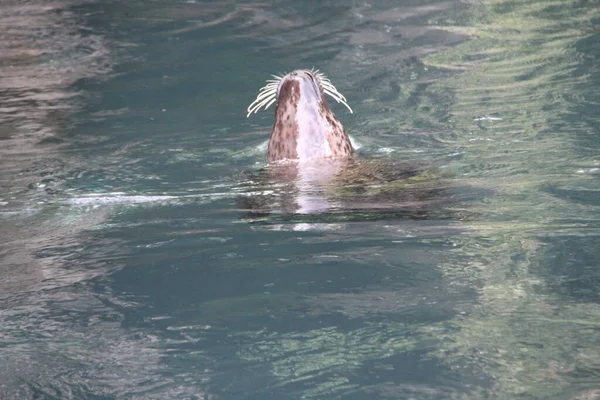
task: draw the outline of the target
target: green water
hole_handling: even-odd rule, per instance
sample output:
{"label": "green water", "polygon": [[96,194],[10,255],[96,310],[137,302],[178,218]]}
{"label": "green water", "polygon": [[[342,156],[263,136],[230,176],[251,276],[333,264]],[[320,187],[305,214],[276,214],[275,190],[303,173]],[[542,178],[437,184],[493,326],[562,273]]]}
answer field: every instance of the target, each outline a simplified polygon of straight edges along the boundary
{"label": "green water", "polygon": [[[124,2],[66,1],[58,2],[3,2],[0,12],[0,399],[600,399],[600,8],[595,1],[362,2]],[[340,182],[285,179],[296,172],[265,172],[264,153],[273,117],[272,110],[245,119],[245,110],[269,75],[312,66],[321,69],[348,99],[354,115],[335,103],[333,109],[359,147],[356,167]]]}

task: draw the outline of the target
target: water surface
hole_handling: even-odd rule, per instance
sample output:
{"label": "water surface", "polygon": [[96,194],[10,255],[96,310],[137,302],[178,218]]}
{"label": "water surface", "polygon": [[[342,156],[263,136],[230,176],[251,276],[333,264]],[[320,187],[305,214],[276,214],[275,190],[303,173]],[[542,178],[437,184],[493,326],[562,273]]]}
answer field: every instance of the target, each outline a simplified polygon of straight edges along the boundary
{"label": "water surface", "polygon": [[[51,3],[31,0],[0,5],[0,171],[0,326],[0,398],[15,399],[451,399],[587,399],[600,397],[600,297],[600,130],[599,9],[593,1],[371,2],[291,2],[59,1]],[[312,66],[321,69],[347,98],[355,114],[334,103],[334,110],[357,144],[360,167],[338,183],[288,179],[290,171],[265,173],[264,148],[272,122],[272,109],[246,120],[245,110],[269,75]]]}

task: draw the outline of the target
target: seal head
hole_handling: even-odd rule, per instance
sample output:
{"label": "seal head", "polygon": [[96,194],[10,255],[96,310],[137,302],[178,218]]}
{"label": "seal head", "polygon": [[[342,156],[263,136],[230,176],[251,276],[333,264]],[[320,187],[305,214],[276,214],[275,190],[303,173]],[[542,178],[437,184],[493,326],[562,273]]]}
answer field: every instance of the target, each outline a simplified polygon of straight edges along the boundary
{"label": "seal head", "polygon": [[345,97],[338,92],[324,74],[311,70],[296,70],[282,77],[274,76],[275,80],[270,80],[266,86],[262,88],[257,98],[248,108],[248,115],[255,113],[265,104],[265,109],[276,101],[275,119],[268,146],[267,157],[267,162],[274,162],[282,160],[293,160],[304,161],[325,158],[341,158],[351,156],[353,151],[349,138],[342,125],[330,108],[326,99],[325,94],[329,95],[352,111],[346,102]]}

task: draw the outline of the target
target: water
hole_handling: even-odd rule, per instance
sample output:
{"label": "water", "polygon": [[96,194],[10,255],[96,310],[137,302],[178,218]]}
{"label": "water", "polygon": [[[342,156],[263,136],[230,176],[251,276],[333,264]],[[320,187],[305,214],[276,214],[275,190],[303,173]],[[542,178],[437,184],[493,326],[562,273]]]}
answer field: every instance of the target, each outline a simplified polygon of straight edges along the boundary
{"label": "water", "polygon": [[[600,398],[600,195],[600,62],[599,9],[594,1],[370,2],[201,2],[33,1],[1,3],[0,22],[0,171],[0,255],[0,398],[13,399],[590,399]],[[264,174],[264,146],[272,123],[272,110],[245,119],[245,110],[270,74],[314,66],[325,72],[348,99],[355,115],[336,104],[333,108],[359,146],[359,171],[340,184],[294,182]]]}

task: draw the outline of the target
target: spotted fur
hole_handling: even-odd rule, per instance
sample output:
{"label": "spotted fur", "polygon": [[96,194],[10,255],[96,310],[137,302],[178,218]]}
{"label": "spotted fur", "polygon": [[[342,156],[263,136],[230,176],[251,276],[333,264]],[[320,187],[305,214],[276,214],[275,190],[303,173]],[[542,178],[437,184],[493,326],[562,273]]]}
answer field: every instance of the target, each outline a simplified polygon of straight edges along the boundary
{"label": "spotted fur", "polygon": [[309,159],[350,157],[354,151],[349,138],[342,125],[328,105],[325,94],[329,95],[352,111],[346,103],[346,99],[340,94],[326,77],[317,71],[298,70],[281,77],[276,77],[262,89],[257,98],[248,108],[248,115],[256,111],[266,104],[266,108],[276,100],[275,119],[268,146],[267,155],[268,163],[283,160],[295,160],[304,161]]}

